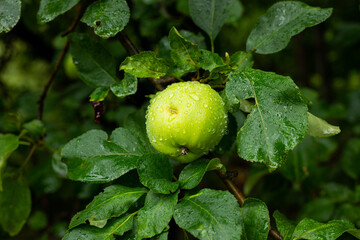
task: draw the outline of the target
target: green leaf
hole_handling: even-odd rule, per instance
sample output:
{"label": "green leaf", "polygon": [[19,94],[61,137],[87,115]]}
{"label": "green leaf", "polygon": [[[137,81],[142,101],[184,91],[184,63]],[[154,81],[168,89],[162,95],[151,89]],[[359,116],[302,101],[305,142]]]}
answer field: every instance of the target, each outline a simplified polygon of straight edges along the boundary
{"label": "green leaf", "polygon": [[131,170],[136,168],[137,160],[141,157],[145,150],[140,140],[133,136],[129,130],[122,128],[116,128],[113,132],[109,140],[107,134],[101,130],[91,130],[84,134],[72,140],[64,146],[61,153],[68,168],[68,178],[79,181],[92,182],[108,182],[121,176]]}
{"label": "green leaf", "polygon": [[120,66],[120,70],[124,70],[124,71],[133,75],[140,78],[146,78],[150,77],[155,78],[160,78],[166,75],[169,68],[165,59],[157,58],[154,52],[150,51],[144,51],[139,54],[132,56],[127,57]]}
{"label": "green leaf", "polygon": [[105,226],[105,225],[107,220],[114,217],[118,217],[125,213],[143,194],[147,192],[145,188],[131,188],[119,185],[112,185],[106,188],[105,188],[103,192],[98,195],[94,197],[93,201],[83,210],[77,213],[72,219],[69,226],[69,230],[81,224],[85,223],[86,220],[89,220],[97,222],[102,221],[105,223],[101,226]]}
{"label": "green leaf", "polygon": [[213,170],[223,165],[220,163],[220,159],[216,158],[210,160],[206,159],[201,159],[193,162],[187,165],[181,172],[179,176],[179,180],[180,186],[183,189],[192,189],[196,187],[201,181],[207,170],[208,171]]}
{"label": "green leaf", "polygon": [[297,225],[293,234],[292,237],[293,240],[303,239],[312,240],[334,240],[341,236],[344,232],[348,232],[353,235],[360,239],[360,235],[358,230],[356,230],[353,224],[347,221],[341,220],[333,220],[326,223],[321,223],[311,219],[305,218]]}
{"label": "green leaf", "polygon": [[241,239],[247,239],[266,240],[268,235],[270,224],[270,219],[268,210],[266,204],[260,200],[251,198],[247,198],[241,207],[241,225],[243,226],[242,237]]}
{"label": "green leaf", "polygon": [[113,83],[117,81],[116,74],[116,68],[115,61],[112,56],[100,43],[96,41],[91,37],[85,34],[74,33],[70,35],[70,52],[72,56],[80,77],[86,84],[92,87],[109,87]]}
{"label": "green leaf", "polygon": [[251,32],[247,40],[246,47],[247,51],[251,51],[256,50],[257,53],[264,54],[268,54],[277,52],[285,48],[290,41],[291,37],[303,31],[306,27],[310,27],[318,24],[326,20],[332,14],[332,9],[323,9],[316,7],[311,7],[299,1],[281,1],[276,3],[267,10],[266,14],[259,19],[255,27]]}
{"label": "green leaf", "polygon": [[149,191],[146,198],[145,202],[145,206],[139,211],[138,216],[138,230],[137,239],[149,238],[161,233],[168,225],[173,215],[173,210],[176,204],[177,204],[179,191],[175,193],[170,195],[166,195],[158,194]]}
{"label": "green leaf", "polygon": [[173,70],[173,74],[180,77],[186,73],[196,71],[200,68],[211,71],[216,67],[224,65],[222,59],[218,54],[199,48],[199,46],[188,41],[182,37],[174,26],[170,31],[169,35],[169,39],[171,51],[171,56],[173,60],[176,67]]}
{"label": "green leaf", "polygon": [[174,217],[175,221],[179,227],[191,233],[192,235],[201,240],[210,239],[235,240],[239,240],[242,230],[240,222],[240,208],[237,201],[233,195],[227,191],[223,191],[207,189],[202,189],[197,194],[185,196],[175,208],[174,213]]}
{"label": "green leaf", "polygon": [[293,238],[291,238],[294,231],[295,227],[292,222],[291,222],[282,214],[277,210],[273,213],[273,216],[276,222],[276,226],[281,235],[283,239],[284,240],[290,240]]}
{"label": "green leaf", "polygon": [[104,100],[108,94],[109,90],[109,88],[105,87],[99,87],[97,88],[91,93],[89,101],[94,101],[99,102]]}
{"label": "green leaf", "polygon": [[128,73],[125,73],[124,79],[119,82],[115,83],[113,83],[110,87],[111,91],[118,97],[125,97],[129,95],[135,94],[137,90],[137,86],[138,82],[136,77]]}
{"label": "green leaf", "polygon": [[127,2],[124,0],[100,0],[93,3],[88,7],[81,20],[81,21],[94,28],[95,33],[101,37],[105,38],[114,37],[118,32],[122,31],[129,21],[130,15],[130,11]]}
{"label": "green leaf", "polygon": [[20,18],[21,12],[21,1],[19,0],[0,0],[0,33],[3,32],[8,32],[16,25]]}
{"label": "green leaf", "polygon": [[30,214],[31,208],[31,195],[30,190],[22,178],[15,179],[9,178],[3,178],[3,190],[0,194],[0,224],[5,231],[9,233],[10,236],[14,236],[18,234],[22,228]]}
{"label": "green leaf", "polygon": [[234,71],[242,71],[246,69],[246,68],[250,68],[252,67],[254,62],[252,58],[252,55],[248,53],[241,51],[237,51],[239,52],[235,52],[230,58],[230,65]]}
{"label": "green leaf", "polygon": [[347,142],[343,152],[342,159],[341,158],[342,167],[347,175],[354,179],[359,179],[360,177],[360,160],[359,162],[360,156],[360,139],[358,138],[354,138],[356,139],[351,139]]}
{"label": "green leaf", "polygon": [[308,129],[307,134],[313,137],[329,137],[340,133],[341,132],[339,127],[331,125],[324,120],[315,116],[308,112],[309,121],[308,124]]}
{"label": "green leaf", "polygon": [[189,0],[189,5],[190,15],[192,19],[196,25],[207,33],[212,41],[216,38],[222,27],[229,17],[231,12],[231,10],[234,4],[234,0]]}
{"label": "green leaf", "polygon": [[249,161],[264,162],[268,167],[273,168],[279,167],[286,157],[287,152],[295,147],[304,137],[306,133],[308,121],[306,104],[302,97],[298,88],[289,77],[280,76],[270,72],[265,72],[260,70],[248,69],[241,72],[234,72],[229,75],[229,81],[226,85],[225,91],[230,104],[236,104],[244,99],[255,98],[255,104],[247,118],[243,126],[238,133],[237,140],[239,156]]}
{"label": "green leaf", "polygon": [[63,239],[64,240],[72,240],[76,239],[77,240],[115,240],[114,235],[122,236],[125,232],[131,230],[133,227],[134,216],[137,212],[131,214],[125,215],[119,218],[116,218],[109,220],[105,227],[101,228],[96,227],[87,225],[82,225],[67,232]]}
{"label": "green leaf", "polygon": [[38,139],[45,136],[46,130],[44,123],[41,120],[35,119],[31,121],[26,123],[23,125],[24,129],[28,130],[31,135],[36,139]]}
{"label": "green leaf", "polygon": [[161,154],[146,154],[139,159],[137,167],[138,173],[140,178],[140,182],[145,186],[149,188],[156,193],[169,194],[174,192],[179,188],[179,183],[171,181],[173,174],[173,170],[167,157]]}
{"label": "green leaf", "polygon": [[0,134],[0,193],[3,189],[2,184],[2,173],[5,168],[7,158],[18,148],[19,144],[19,137],[12,134]]}
{"label": "green leaf", "polygon": [[40,23],[44,23],[52,21],[53,19],[62,14],[66,12],[76,5],[81,0],[41,0],[39,10],[37,14],[37,18],[39,22]]}

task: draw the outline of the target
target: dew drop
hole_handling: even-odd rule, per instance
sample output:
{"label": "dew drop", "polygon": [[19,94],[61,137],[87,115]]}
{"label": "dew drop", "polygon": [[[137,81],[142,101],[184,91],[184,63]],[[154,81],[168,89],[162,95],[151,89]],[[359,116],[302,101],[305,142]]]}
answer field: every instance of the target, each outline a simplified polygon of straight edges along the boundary
{"label": "dew drop", "polygon": [[190,96],[193,100],[198,101],[199,99],[199,97],[195,94],[190,94]]}

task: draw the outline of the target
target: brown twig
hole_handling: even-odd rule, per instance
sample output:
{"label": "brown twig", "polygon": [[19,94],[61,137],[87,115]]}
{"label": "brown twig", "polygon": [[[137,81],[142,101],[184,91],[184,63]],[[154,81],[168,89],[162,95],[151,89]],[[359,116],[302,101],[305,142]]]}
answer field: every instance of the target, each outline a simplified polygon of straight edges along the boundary
{"label": "brown twig", "polygon": [[37,118],[40,120],[42,120],[44,104],[44,101],[46,97],[48,90],[50,87],[58,70],[59,70],[61,64],[68,49],[69,45],[69,39],[67,39],[64,47],[61,53],[53,70],[50,76],[45,84],[44,88],[38,101],[38,111]]}
{"label": "brown twig", "polygon": [[[244,195],[231,179],[227,176],[227,174],[222,171],[217,171],[217,174],[226,186],[232,193],[242,206],[246,198]],[[283,240],[283,239],[279,232],[274,228],[270,225],[270,228],[269,233],[274,239],[279,240]]]}
{"label": "brown twig", "polygon": [[[42,121],[43,114],[44,102],[48,91],[53,81],[56,74],[60,67],[66,53],[69,47],[69,38],[68,38],[61,53],[53,70],[50,76],[46,82],[44,86],[44,88],[38,101],[38,109],[37,118]],[[76,16],[74,20],[70,26],[65,33],[62,34],[62,36],[65,36],[74,31],[77,24],[83,13],[85,9],[84,5],[86,4],[81,3],[78,8],[78,11]]]}
{"label": "brown twig", "polygon": [[77,6],[77,14],[71,25],[69,27],[61,36],[64,37],[68,35],[69,34],[74,31],[77,25],[77,24],[82,16],[84,11],[85,11],[87,5],[82,2],[78,5]]}

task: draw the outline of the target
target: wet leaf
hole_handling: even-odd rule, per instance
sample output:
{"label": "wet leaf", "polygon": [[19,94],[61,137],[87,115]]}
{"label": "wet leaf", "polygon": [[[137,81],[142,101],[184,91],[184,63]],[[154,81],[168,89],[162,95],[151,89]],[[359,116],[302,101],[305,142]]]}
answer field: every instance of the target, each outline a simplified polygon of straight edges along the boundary
{"label": "wet leaf", "polygon": [[311,7],[299,1],[280,1],[268,9],[265,15],[261,17],[247,39],[246,47],[247,51],[255,50],[257,53],[264,54],[268,54],[277,52],[285,48],[292,37],[302,31],[307,27],[310,27],[318,24],[326,20],[332,14],[332,8],[323,9],[316,7]]}
{"label": "wet leaf", "polygon": [[128,57],[124,60],[120,66],[120,70],[124,70],[124,71],[133,75],[140,78],[148,78],[146,77],[160,78],[163,76],[165,76],[169,68],[167,62],[163,59],[157,58],[154,52],[149,51],[145,51],[136,55]]}
{"label": "wet leaf", "polygon": [[78,71],[80,78],[88,85],[92,87],[109,87],[113,83],[117,82],[115,61],[111,54],[97,41],[88,35],[84,34],[76,33],[72,33],[70,36],[70,52],[73,58],[74,63]]}
{"label": "wet leaf", "polygon": [[360,239],[360,231],[355,229],[354,225],[348,221],[340,220],[334,220],[327,223],[321,223],[311,219],[305,218],[297,225],[293,234],[292,237],[293,240],[303,239],[312,240],[334,240],[341,236],[344,232],[348,232],[359,239]]}
{"label": "wet leaf", "polygon": [[37,18],[40,23],[44,23],[52,21],[53,19],[62,14],[66,12],[76,5],[81,0],[65,0],[67,1],[59,0],[41,0],[39,10],[37,14]]}
{"label": "wet leaf", "polygon": [[100,0],[93,3],[88,7],[81,20],[81,21],[94,28],[95,33],[100,36],[104,38],[114,37],[117,33],[124,29],[128,22],[130,17],[130,11],[126,1],[124,0]]}
{"label": "wet leaf", "polygon": [[251,69],[247,69],[242,72],[237,72],[231,73],[225,89],[228,100],[230,104],[237,104],[244,99],[255,98],[255,103],[243,126],[238,133],[237,140],[239,156],[249,161],[260,162],[264,162],[269,168],[278,168],[286,158],[287,152],[295,147],[304,137],[306,133],[308,121],[306,103],[302,98],[299,89],[289,77],[282,76],[269,72]]}
{"label": "wet leaf", "polygon": [[193,195],[186,195],[175,208],[174,213],[174,219],[178,226],[190,233],[197,238],[201,240],[213,239],[232,240],[240,240],[242,229],[240,222],[240,208],[237,201],[233,195],[227,191],[223,191],[207,189],[203,189]]}
{"label": "wet leaf", "polygon": [[247,198],[241,207],[241,224],[243,228],[242,235],[242,239],[249,239],[266,240],[268,235],[270,224],[270,219],[268,210],[266,204],[260,200],[251,198]]}
{"label": "wet leaf", "polygon": [[85,223],[85,221],[90,220],[96,222],[104,221],[105,225],[107,220],[114,217],[118,217],[125,213],[141,196],[147,192],[147,190],[143,188],[131,188],[119,185],[112,185],[106,188],[105,188],[103,192],[98,195],[94,197],[93,201],[87,205],[85,209],[77,213],[72,219],[69,226],[69,230],[81,224]]}
{"label": "wet leaf", "polygon": [[123,78],[120,82],[114,83],[110,86],[111,91],[118,97],[124,97],[130,95],[135,94],[137,90],[137,87],[138,81],[136,77],[128,73],[125,73],[124,80]]}
{"label": "wet leaf", "polygon": [[181,172],[179,176],[179,180],[180,186],[183,189],[192,189],[196,187],[201,181],[206,172],[206,171],[210,171],[215,169],[217,168],[221,168],[222,164],[220,163],[220,159],[216,158],[210,160],[206,159],[201,159],[193,162],[187,165]]}
{"label": "wet leaf", "polygon": [[121,217],[109,220],[105,227],[101,228],[96,227],[87,225],[82,225],[67,232],[63,238],[63,240],[75,240],[73,239],[82,240],[115,240],[115,235],[123,236],[122,235],[133,228],[133,223],[136,212],[131,214],[125,215]]}
{"label": "wet leaf", "polygon": [[140,140],[133,135],[129,130],[122,128],[116,128],[108,140],[108,134],[101,130],[91,130],[67,143],[62,150],[61,154],[68,168],[68,178],[79,181],[90,182],[108,182],[121,176],[131,170],[136,168],[137,160],[142,156],[145,151],[145,149]]}
{"label": "wet leaf", "polygon": [[149,191],[146,198],[145,202],[145,206],[139,211],[138,216],[138,230],[137,239],[149,238],[154,236],[162,232],[168,225],[173,215],[173,210],[178,200],[178,196],[179,190],[175,193],[170,195],[166,195],[158,194]]}
{"label": "wet leaf", "polygon": [[91,93],[89,101],[91,102],[95,101],[96,102],[104,101],[104,100],[108,94],[109,90],[109,88],[105,87],[99,87],[97,88]]}
{"label": "wet leaf", "polygon": [[140,182],[145,186],[149,188],[155,193],[169,194],[174,192],[179,188],[179,183],[171,181],[173,174],[173,170],[167,157],[161,154],[146,154],[139,159],[137,167],[138,173],[140,178]]}
{"label": "wet leaf", "polygon": [[3,32],[8,32],[16,25],[20,18],[21,12],[21,1],[19,0],[0,0],[0,33]]}
{"label": "wet leaf", "polygon": [[189,0],[189,5],[190,15],[195,24],[207,33],[212,41],[216,38],[222,27],[229,17],[234,4],[234,0]]}
{"label": "wet leaf", "polygon": [[277,229],[280,233],[283,239],[284,240],[290,240],[292,239],[292,235],[294,231],[295,227],[295,225],[282,214],[278,211],[276,210],[273,215],[274,218],[276,222],[276,225]]}
{"label": "wet leaf", "polygon": [[195,44],[190,42],[181,36],[174,26],[170,31],[169,35],[169,39],[171,51],[171,57],[174,62],[175,66],[172,73],[175,75],[180,77],[185,74],[190,72],[194,72],[201,68],[206,70],[211,71],[216,67],[224,65],[221,58],[218,54],[199,48],[199,46]]}

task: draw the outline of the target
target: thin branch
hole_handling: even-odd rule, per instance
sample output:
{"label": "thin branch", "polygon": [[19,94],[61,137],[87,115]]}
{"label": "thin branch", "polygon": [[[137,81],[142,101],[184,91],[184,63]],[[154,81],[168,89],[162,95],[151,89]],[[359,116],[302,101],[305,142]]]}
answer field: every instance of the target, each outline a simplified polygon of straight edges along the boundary
{"label": "thin branch", "polygon": [[87,5],[82,2],[83,3],[81,3],[77,6],[77,10],[78,12],[75,18],[72,23],[69,27],[61,36],[64,37],[68,35],[69,34],[74,31],[77,25],[77,24],[82,16],[84,11],[85,11]]}
{"label": "thin branch", "polygon": [[45,85],[41,95],[37,103],[38,103],[38,111],[37,118],[40,120],[42,120],[44,104],[44,101],[46,97],[48,90],[50,87],[53,81],[56,74],[60,67],[66,53],[68,49],[69,45],[69,39],[67,39],[64,47],[61,53],[53,70]]}
{"label": "thin branch", "polygon": [[[44,88],[38,101],[38,109],[37,118],[42,121],[43,114],[44,102],[48,91],[53,81],[56,74],[60,67],[66,53],[69,47],[69,38],[67,38],[65,45],[63,49],[51,74],[44,86]],[[62,36],[65,36],[75,30],[75,28],[85,9],[85,4],[81,3],[78,8],[78,12],[74,20],[70,26],[67,30]]]}
{"label": "thin branch", "polygon": [[[226,186],[233,194],[240,204],[242,206],[246,198],[244,195],[236,185],[227,175],[227,174],[221,171],[217,171],[217,174]],[[279,232],[274,228],[270,225],[270,228],[269,233],[274,239],[279,240],[283,240],[283,239]]]}

